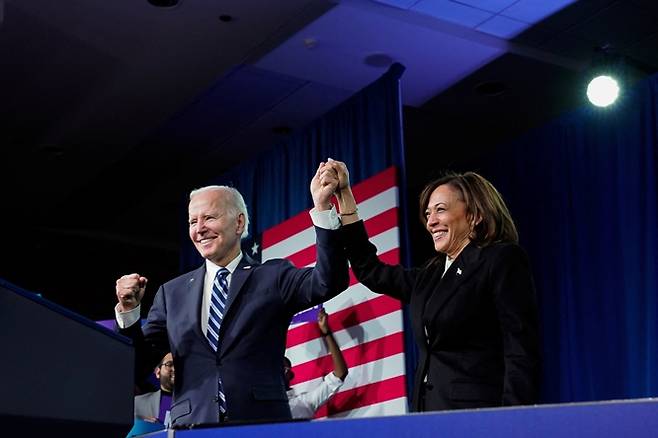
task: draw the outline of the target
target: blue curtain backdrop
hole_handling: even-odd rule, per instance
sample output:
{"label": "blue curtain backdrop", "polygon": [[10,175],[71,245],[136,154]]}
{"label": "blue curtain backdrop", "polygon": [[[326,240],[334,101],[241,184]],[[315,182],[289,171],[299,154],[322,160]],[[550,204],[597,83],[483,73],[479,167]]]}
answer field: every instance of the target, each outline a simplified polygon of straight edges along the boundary
{"label": "blue curtain backdrop", "polygon": [[[300,212],[313,206],[309,190],[310,181],[320,163],[329,157],[346,162],[350,172],[351,181],[355,184],[393,165],[399,166],[401,178],[404,182],[404,153],[402,137],[401,108],[399,80],[405,68],[399,64],[394,64],[383,76],[301,131],[293,135],[285,143],[277,145],[254,160],[239,165],[208,183],[229,185],[237,188],[242,194],[248,207],[250,216],[250,235],[257,239],[263,231]],[[186,238],[181,259],[181,269],[185,271],[198,267],[202,260],[190,242]],[[250,248],[252,240],[243,241],[243,248]]]}
{"label": "blue curtain backdrop", "polygon": [[528,251],[532,260],[541,308],[544,358],[543,399],[547,402],[577,401],[658,396],[658,277],[657,195],[658,171],[658,77],[653,77],[636,86],[614,107],[603,110],[588,107],[567,115],[500,149],[480,167],[504,195],[518,224],[522,244]]}

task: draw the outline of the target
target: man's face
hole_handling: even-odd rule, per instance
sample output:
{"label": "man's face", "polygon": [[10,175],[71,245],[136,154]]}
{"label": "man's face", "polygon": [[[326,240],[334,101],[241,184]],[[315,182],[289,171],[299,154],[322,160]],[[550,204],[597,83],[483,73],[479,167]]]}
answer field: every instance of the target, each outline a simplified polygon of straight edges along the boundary
{"label": "man's face", "polygon": [[171,353],[168,353],[163,359],[158,367],[155,373],[157,378],[159,379],[161,388],[167,391],[171,392],[173,391],[175,376],[175,371],[173,361],[173,357]]}
{"label": "man's face", "polygon": [[244,229],[244,216],[240,214],[236,216],[227,209],[228,202],[226,193],[219,190],[209,190],[195,194],[188,205],[189,235],[199,253],[205,258],[220,266],[225,266],[239,254],[241,236]]}

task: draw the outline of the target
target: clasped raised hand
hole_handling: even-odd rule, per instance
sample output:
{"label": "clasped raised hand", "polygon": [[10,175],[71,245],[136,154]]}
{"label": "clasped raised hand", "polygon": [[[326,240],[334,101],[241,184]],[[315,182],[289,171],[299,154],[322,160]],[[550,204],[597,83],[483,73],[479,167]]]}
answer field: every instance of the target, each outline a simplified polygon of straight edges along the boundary
{"label": "clasped raised hand", "polygon": [[339,182],[337,172],[330,166],[328,166],[326,162],[321,162],[314,176],[311,181],[310,188],[315,208],[320,211],[332,209],[331,198],[337,190]]}

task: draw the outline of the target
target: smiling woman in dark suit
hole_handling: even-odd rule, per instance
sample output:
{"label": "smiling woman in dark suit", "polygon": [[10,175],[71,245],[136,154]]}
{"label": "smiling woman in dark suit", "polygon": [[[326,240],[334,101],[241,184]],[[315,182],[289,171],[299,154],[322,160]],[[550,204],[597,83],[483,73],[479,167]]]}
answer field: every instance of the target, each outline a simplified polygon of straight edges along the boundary
{"label": "smiling woman in dark suit", "polygon": [[517,231],[504,201],[491,183],[476,173],[451,174],[427,184],[420,197],[420,215],[438,254],[419,268],[410,269],[381,263],[376,254],[377,248],[369,242],[363,221],[359,220],[355,201],[350,188],[348,171],[343,162],[331,161],[326,165],[332,167],[340,177],[337,195],[341,212],[343,237],[354,273],[363,284],[375,292],[389,295],[409,304],[412,325],[419,350],[419,361],[416,370],[412,406],[413,411],[427,411],[529,404],[536,403],[538,398],[539,367],[538,315],[534,286],[527,255],[519,245]]}

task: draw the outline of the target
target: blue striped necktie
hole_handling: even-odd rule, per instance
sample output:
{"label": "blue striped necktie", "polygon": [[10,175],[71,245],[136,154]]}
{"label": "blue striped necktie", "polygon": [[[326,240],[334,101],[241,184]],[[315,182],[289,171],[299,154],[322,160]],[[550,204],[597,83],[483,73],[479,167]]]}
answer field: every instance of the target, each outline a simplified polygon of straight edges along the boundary
{"label": "blue striped necktie", "polygon": [[[219,335],[219,331],[225,312],[225,308],[228,296],[228,285],[227,278],[229,271],[225,268],[221,268],[217,273],[213,283],[210,303],[209,314],[208,327],[206,335],[212,348],[216,352],[218,348]],[[226,415],[227,409],[227,405],[222,383],[220,378],[218,382],[218,401],[220,416]]]}

